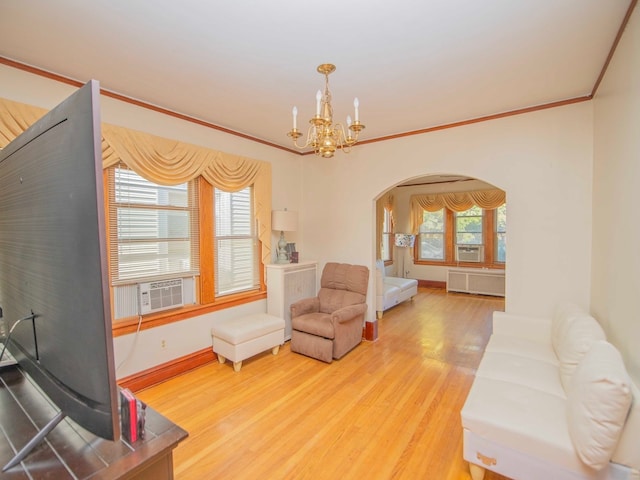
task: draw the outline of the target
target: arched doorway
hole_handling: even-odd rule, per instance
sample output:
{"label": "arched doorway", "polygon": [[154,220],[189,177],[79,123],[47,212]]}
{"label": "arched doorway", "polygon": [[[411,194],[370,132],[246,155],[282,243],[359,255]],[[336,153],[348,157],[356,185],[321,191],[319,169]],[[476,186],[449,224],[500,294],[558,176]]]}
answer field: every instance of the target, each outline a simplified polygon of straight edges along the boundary
{"label": "arched doorway", "polygon": [[[419,285],[477,294],[505,296],[507,250],[506,246],[507,230],[506,193],[497,187],[479,179],[457,174],[431,174],[405,180],[385,190],[376,198],[376,224],[374,236],[376,244],[376,268],[384,262],[384,276],[418,279]],[[394,237],[399,233],[416,236],[412,248],[404,248],[395,244]],[[384,295],[385,288],[376,284],[376,309],[380,303],[380,295]]]}

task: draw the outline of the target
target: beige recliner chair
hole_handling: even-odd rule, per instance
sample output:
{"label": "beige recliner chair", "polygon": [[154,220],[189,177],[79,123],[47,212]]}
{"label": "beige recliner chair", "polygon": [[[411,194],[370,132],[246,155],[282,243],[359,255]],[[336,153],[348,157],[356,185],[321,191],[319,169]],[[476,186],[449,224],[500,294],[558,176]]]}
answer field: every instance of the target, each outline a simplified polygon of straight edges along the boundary
{"label": "beige recliner chair", "polygon": [[361,342],[365,313],[367,308],[366,295],[368,285],[369,271],[367,267],[363,266],[335,263],[327,263],[323,270],[320,289],[317,297],[303,299],[291,305],[292,333],[290,346],[292,351],[306,355],[328,363],[343,356]]}

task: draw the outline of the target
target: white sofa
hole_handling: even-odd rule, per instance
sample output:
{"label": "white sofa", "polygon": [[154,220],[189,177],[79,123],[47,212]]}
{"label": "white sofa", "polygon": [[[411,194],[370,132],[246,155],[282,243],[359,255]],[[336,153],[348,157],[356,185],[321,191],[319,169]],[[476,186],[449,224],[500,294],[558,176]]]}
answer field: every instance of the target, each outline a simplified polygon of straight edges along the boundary
{"label": "white sofa", "polygon": [[378,319],[382,318],[383,312],[394,306],[411,298],[417,294],[418,280],[414,279],[386,276],[384,261],[377,259],[376,266],[376,310]]}
{"label": "white sofa", "polygon": [[463,456],[469,463],[472,479],[483,479],[485,468],[516,480],[632,480],[640,480],[640,394],[636,385],[630,380],[619,352],[605,340],[605,334],[595,319],[571,303],[559,306],[551,319],[526,317],[494,312],[493,331],[461,413],[463,432]]}

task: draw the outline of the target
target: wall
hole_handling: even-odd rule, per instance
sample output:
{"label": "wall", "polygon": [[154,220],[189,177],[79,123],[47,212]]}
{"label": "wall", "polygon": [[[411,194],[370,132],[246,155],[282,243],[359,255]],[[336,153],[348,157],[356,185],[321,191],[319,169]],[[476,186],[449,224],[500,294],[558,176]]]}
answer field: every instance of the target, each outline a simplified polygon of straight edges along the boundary
{"label": "wall", "polygon": [[[460,174],[480,179],[506,191],[509,204],[507,275],[507,311],[548,316],[559,299],[571,299],[582,305],[588,306],[591,265],[592,104],[583,103],[451,129],[355,147],[350,155],[337,154],[333,159],[323,160],[313,156],[301,157],[106,98],[103,102],[104,121],[271,162],[273,166],[273,207],[300,211],[300,231],[286,236],[289,241],[295,241],[303,259],[316,259],[321,267],[329,260],[368,265],[373,272],[375,262],[375,199],[388,189],[407,179],[430,174]],[[116,361],[119,378],[210,346],[210,326],[215,319],[246,311],[265,311],[264,301],[208,315],[115,339]],[[50,109],[73,91],[72,87],[0,65],[0,96]],[[370,321],[375,318],[375,294],[371,275],[368,297]],[[168,343],[165,349],[160,348],[163,339]]]}
{"label": "wall", "polygon": [[627,366],[636,383],[640,385],[640,352],[638,345],[640,334],[640,217],[638,210],[640,203],[640,70],[640,12],[636,9],[627,27],[594,101],[595,120],[594,135],[593,236],[591,310],[603,325],[610,340],[622,351]]}
{"label": "wall", "polygon": [[[277,209],[287,208],[294,210],[301,210],[301,157],[287,152],[148,110],[103,96],[101,100],[102,118],[104,122],[123,126],[157,135],[269,162],[272,164],[272,208]],[[120,336],[114,339],[115,362],[117,367],[116,377],[121,378],[211,346],[210,328],[213,322],[233,316],[266,311],[266,299],[256,302],[174,323],[157,328],[142,331],[137,335]],[[77,89],[74,87],[5,66],[0,64],[0,97],[48,109],[53,108]],[[300,242],[295,232],[287,233],[288,241]],[[276,245],[279,234],[273,233],[272,238],[272,248]]]}
{"label": "wall", "polygon": [[[445,130],[356,147],[349,155],[338,154],[332,159],[324,160],[309,156],[303,161],[303,179],[314,179],[305,183],[301,221],[305,236],[305,254],[323,264],[329,260],[364,264],[373,269],[375,264],[375,199],[388,189],[407,179],[430,174],[458,174],[476,178],[506,190],[509,208],[506,308],[510,312],[549,316],[559,300],[570,299],[585,307],[589,305],[591,262],[592,107],[590,102],[577,104]],[[375,312],[371,299],[375,298],[372,281],[370,285],[368,318],[372,320]]]}

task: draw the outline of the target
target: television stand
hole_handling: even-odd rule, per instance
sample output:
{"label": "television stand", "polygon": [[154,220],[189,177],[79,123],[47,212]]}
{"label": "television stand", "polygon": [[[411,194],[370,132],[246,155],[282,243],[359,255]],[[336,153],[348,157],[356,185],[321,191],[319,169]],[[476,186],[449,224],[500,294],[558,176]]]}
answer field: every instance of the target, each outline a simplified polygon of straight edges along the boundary
{"label": "television stand", "polygon": [[[65,418],[45,436],[20,463],[7,470],[3,475],[11,474],[18,478],[30,478],[34,480],[47,478],[66,479],[118,479],[127,480],[142,479],[173,480],[173,449],[188,436],[187,432],[151,408],[146,408],[145,439],[130,444],[124,440],[110,441],[98,437],[79,426],[71,419]],[[6,465],[18,451],[60,412],[21,368],[0,369],[0,465]]]}

